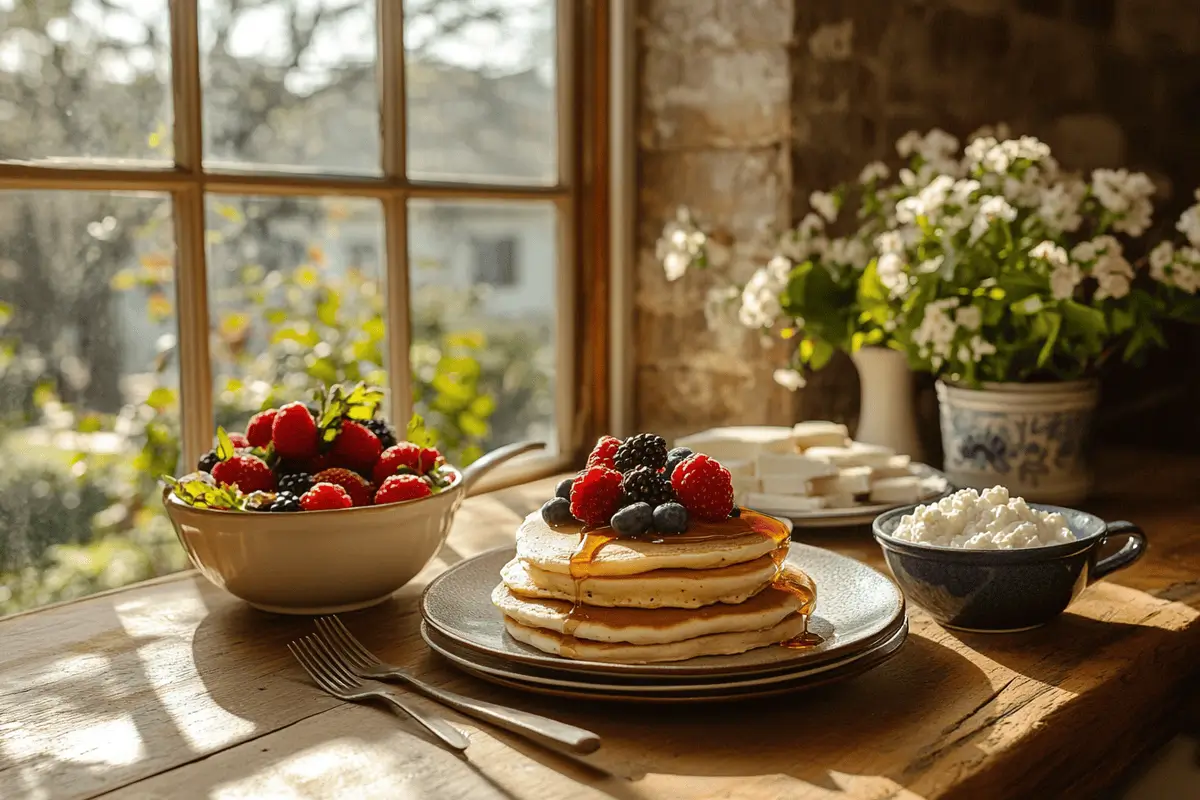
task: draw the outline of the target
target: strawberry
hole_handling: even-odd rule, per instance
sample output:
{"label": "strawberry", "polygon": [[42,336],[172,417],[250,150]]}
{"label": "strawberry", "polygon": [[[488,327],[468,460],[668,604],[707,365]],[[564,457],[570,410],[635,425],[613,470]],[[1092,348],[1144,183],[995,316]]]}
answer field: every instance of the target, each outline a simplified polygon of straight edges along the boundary
{"label": "strawberry", "polygon": [[374,503],[378,505],[403,502],[430,496],[432,491],[426,482],[416,475],[407,474],[388,477],[376,493]]}
{"label": "strawberry", "polygon": [[614,457],[616,452],[622,441],[614,436],[603,436],[597,442],[587,460],[587,466],[603,466],[615,470]]}
{"label": "strawberry", "polygon": [[285,458],[309,458],[318,455],[318,433],[316,423],[312,415],[303,403],[293,402],[283,406],[277,411],[272,424],[272,440],[276,453]]}
{"label": "strawberry", "polygon": [[227,434],[230,441],[236,449],[250,448],[252,446],[246,436],[240,433],[235,432]]}
{"label": "strawberry", "polygon": [[329,453],[331,463],[369,474],[380,457],[382,449],[379,439],[370,429],[360,423],[350,420],[344,420]]}
{"label": "strawberry", "polygon": [[302,496],[300,500],[302,508],[306,511],[328,510],[350,508],[353,504],[351,497],[341,486],[329,483],[318,483]]}
{"label": "strawberry", "polygon": [[212,478],[220,485],[236,486],[241,492],[250,493],[257,491],[274,491],[276,487],[276,479],[267,464],[255,456],[244,454],[237,454],[227,459],[219,462],[212,468]]}
{"label": "strawberry", "polygon": [[384,451],[374,466],[372,472],[372,479],[376,486],[380,486],[389,477],[395,474],[402,466],[414,473],[420,473],[419,467],[421,463],[421,448],[410,442],[401,442]]}
{"label": "strawberry", "polygon": [[704,521],[717,522],[728,518],[734,507],[734,494],[730,472],[716,460],[706,455],[693,455],[677,465],[671,474],[671,483],[681,503],[692,517]]}
{"label": "strawberry", "polygon": [[248,423],[245,437],[250,446],[264,448],[268,446],[272,440],[273,424],[277,413],[277,409],[267,409],[253,416]]}
{"label": "strawberry", "polygon": [[342,468],[328,468],[316,474],[313,478],[315,483],[329,483],[340,486],[348,493],[352,500],[354,506],[364,506],[372,504],[373,487],[360,475],[348,469]]}
{"label": "strawberry", "polygon": [[572,481],[570,496],[570,509],[572,516],[590,526],[594,527],[608,524],[612,516],[619,509],[622,493],[621,487],[622,477],[619,472],[601,465],[595,465],[588,468]]}
{"label": "strawberry", "polygon": [[429,447],[427,448],[421,448],[418,472],[422,474],[426,474],[436,468],[443,460],[443,455],[435,448]]}

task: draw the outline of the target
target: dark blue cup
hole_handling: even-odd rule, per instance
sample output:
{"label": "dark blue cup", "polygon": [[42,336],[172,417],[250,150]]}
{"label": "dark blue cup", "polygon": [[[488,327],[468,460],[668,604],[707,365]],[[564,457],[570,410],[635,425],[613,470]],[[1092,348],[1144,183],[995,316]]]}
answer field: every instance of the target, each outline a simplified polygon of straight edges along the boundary
{"label": "dark blue cup", "polygon": [[[908,598],[925,609],[938,623],[948,628],[981,632],[1009,632],[1029,629],[1046,623],[1064,611],[1087,585],[1135,562],[1144,552],[1148,542],[1140,528],[1127,521],[1107,522],[1083,511],[1038,504],[1029,504],[1039,510],[1062,513],[1077,538],[1075,542],[1012,550],[969,550],[896,540],[892,535],[903,516],[912,512],[916,506],[892,510],[875,518],[872,531],[897,582]],[[1110,539],[1124,539],[1121,549],[1100,559],[1099,552]]]}

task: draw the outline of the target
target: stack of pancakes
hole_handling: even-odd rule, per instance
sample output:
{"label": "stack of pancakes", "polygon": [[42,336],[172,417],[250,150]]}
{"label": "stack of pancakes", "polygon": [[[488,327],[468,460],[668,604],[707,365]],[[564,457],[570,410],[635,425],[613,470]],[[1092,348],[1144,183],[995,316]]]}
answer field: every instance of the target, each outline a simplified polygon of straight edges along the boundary
{"label": "stack of pancakes", "polygon": [[788,529],[779,520],[745,511],[741,518],[704,526],[704,532],[661,536],[650,540],[613,538],[611,528],[583,534],[579,527],[550,527],[536,511],[525,519],[517,533],[517,556],[502,568],[500,581],[491,598],[504,615],[509,635],[544,652],[571,658],[620,663],[672,662],[704,655],[727,655],[803,637],[815,602],[815,588],[804,574],[786,564]]}

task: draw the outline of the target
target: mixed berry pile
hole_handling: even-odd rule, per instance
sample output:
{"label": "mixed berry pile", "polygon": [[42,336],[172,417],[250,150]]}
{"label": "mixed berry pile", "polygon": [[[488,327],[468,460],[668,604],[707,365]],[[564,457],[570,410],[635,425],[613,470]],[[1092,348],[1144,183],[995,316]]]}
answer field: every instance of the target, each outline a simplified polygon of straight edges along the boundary
{"label": "mixed berry pile", "polygon": [[264,512],[292,512],[337,509],[402,502],[427,497],[450,486],[456,477],[438,450],[428,445],[428,436],[419,417],[410,421],[406,441],[399,441],[395,429],[377,414],[383,391],[361,384],[350,389],[337,384],[328,388],[313,405],[295,402],[260,412],[251,419],[244,434],[218,430],[217,446],[201,458],[196,471],[177,480],[166,478],[181,501],[197,507]]}
{"label": "mixed berry pile", "polygon": [[686,533],[692,519],[713,523],[737,515],[730,472],[716,460],[681,447],[669,451],[663,437],[647,432],[621,440],[608,435],[600,439],[590,455],[584,471],[559,483],[554,497],[542,506],[542,518],[552,526],[582,524],[590,528],[610,526],[621,536],[636,536],[652,531],[665,534]]}

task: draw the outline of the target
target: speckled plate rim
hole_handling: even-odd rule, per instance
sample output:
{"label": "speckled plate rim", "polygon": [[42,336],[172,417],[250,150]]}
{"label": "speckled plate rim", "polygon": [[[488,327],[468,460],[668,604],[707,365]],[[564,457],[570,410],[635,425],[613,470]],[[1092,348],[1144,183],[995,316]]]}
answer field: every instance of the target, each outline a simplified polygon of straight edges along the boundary
{"label": "speckled plate rim", "polygon": [[[666,678],[781,672],[803,663],[811,664],[869,649],[887,630],[892,629],[907,615],[904,595],[890,578],[866,564],[835,552],[799,543],[792,543],[787,560],[810,574],[817,586],[817,608],[811,628],[827,639],[825,644],[809,649],[758,648],[733,656],[705,656],[674,662],[650,664],[623,664],[562,658],[513,640],[504,629],[502,617],[489,600],[502,565],[516,555],[513,547],[498,548],[459,562],[432,580],[421,596],[420,608],[423,619],[455,644],[507,661],[524,663],[558,672],[580,672]],[[887,598],[880,600],[881,610],[863,630],[835,630],[829,621],[831,604],[836,608],[850,591],[820,577],[822,570],[813,566],[820,561],[848,568],[872,582]],[[471,598],[469,620],[444,619],[434,610],[435,598],[459,592]],[[495,632],[491,641],[503,641],[503,650],[471,634],[470,628],[481,625]],[[485,568],[488,579],[471,586],[470,572]],[[837,642],[837,633],[850,638]]]}
{"label": "speckled plate rim", "polygon": [[[898,508],[911,507],[911,503],[894,503],[857,506],[851,508],[826,510],[800,513],[790,513],[764,507],[751,507],[754,511],[790,521],[794,529],[805,528],[822,528],[870,526],[879,515]],[[945,496],[955,489],[944,473],[923,463],[915,462],[911,465],[922,479],[933,478],[943,480],[943,488],[932,492],[921,498],[917,503],[927,503]]]}
{"label": "speckled plate rim", "polygon": [[881,665],[895,655],[907,639],[908,623],[905,618],[901,631],[884,645],[872,650],[865,657],[838,665],[840,669],[813,675],[799,675],[784,683],[723,688],[719,687],[670,695],[666,694],[636,694],[627,692],[624,687],[615,691],[599,689],[571,689],[542,685],[485,673],[468,666],[460,666],[463,671],[482,680],[511,689],[570,699],[660,704],[702,703],[756,699],[813,689],[854,678]]}
{"label": "speckled plate rim", "polygon": [[770,685],[794,681],[800,678],[813,677],[833,670],[844,669],[853,663],[904,641],[908,634],[908,621],[904,619],[899,627],[870,648],[848,656],[777,673],[763,675],[753,674],[734,680],[716,680],[689,684],[676,682],[665,683],[657,681],[642,683],[633,682],[611,683],[613,676],[594,675],[589,681],[586,673],[578,674],[575,680],[565,677],[546,677],[524,665],[501,662],[494,666],[499,660],[490,658],[479,652],[457,646],[425,622],[421,624],[421,635],[430,648],[464,670],[518,682],[565,689],[636,694],[672,694]]}

